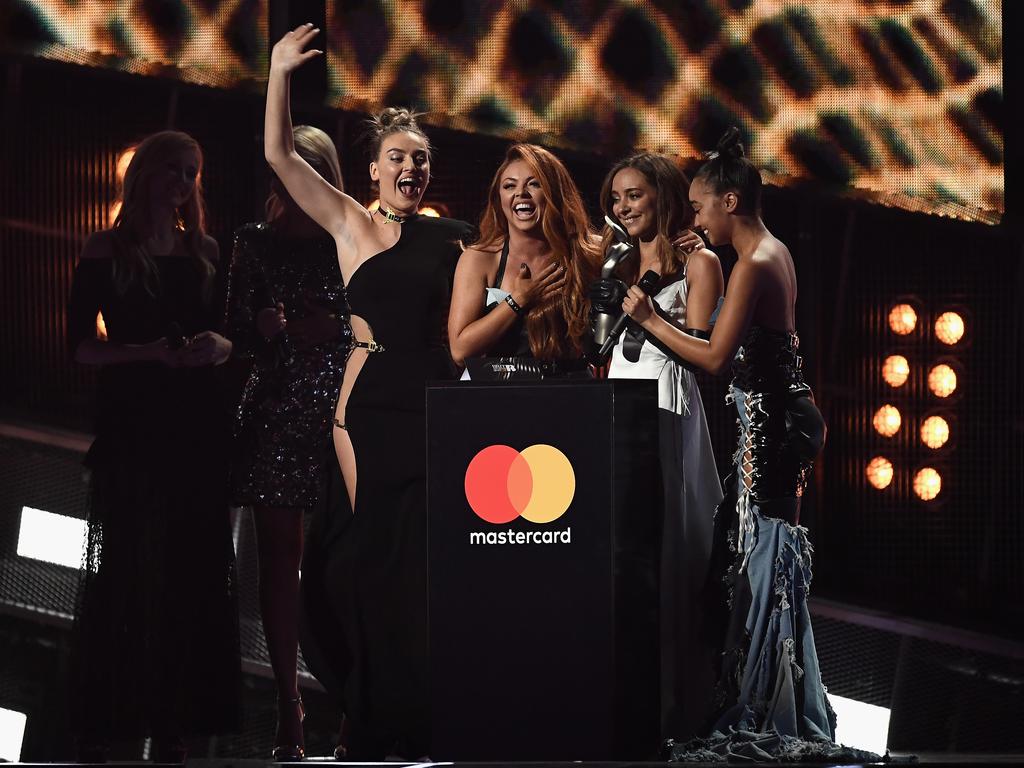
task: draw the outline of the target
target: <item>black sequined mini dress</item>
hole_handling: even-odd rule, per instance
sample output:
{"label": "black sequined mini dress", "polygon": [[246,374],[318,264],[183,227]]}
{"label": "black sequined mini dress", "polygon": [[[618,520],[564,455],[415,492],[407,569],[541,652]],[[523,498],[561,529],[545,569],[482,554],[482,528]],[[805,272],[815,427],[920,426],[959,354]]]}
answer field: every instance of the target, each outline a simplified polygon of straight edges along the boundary
{"label": "black sequined mini dress", "polygon": [[[236,353],[251,358],[251,369],[236,416],[234,448],[232,454],[232,499],[237,506],[296,507],[310,508],[315,504],[325,465],[333,461],[330,429],[351,338],[350,326],[345,320],[345,295],[334,243],[328,234],[310,238],[283,236],[267,223],[249,224],[237,230],[229,280],[226,326]],[[305,349],[278,339],[268,341],[257,331],[255,319],[259,310],[282,302],[287,320],[303,319],[316,304],[338,317],[338,336]]]}

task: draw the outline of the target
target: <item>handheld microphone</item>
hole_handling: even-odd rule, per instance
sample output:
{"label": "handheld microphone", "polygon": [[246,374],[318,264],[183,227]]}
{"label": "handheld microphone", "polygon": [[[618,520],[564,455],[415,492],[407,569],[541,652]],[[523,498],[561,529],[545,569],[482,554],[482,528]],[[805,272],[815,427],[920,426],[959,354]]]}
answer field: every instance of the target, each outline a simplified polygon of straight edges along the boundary
{"label": "handheld microphone", "polygon": [[[276,312],[277,303],[271,293],[265,273],[261,269],[252,277],[254,299],[265,308],[273,308]],[[291,363],[294,357],[294,349],[286,330],[283,329],[272,338],[268,340],[274,349],[280,362],[286,365]]]}
{"label": "handheld microphone", "polygon": [[[608,355],[627,324],[629,317],[624,311],[616,321],[611,330],[609,335],[602,345],[599,351],[599,356],[603,358]],[[641,278],[637,285],[643,292],[649,296],[653,296],[656,292],[657,288],[661,278],[659,274],[653,270],[648,270]]]}
{"label": "handheld microphone", "polygon": [[[607,249],[601,272],[601,278],[606,279],[610,278],[619,264],[626,260],[635,251],[635,247],[626,230],[614,219],[606,214],[604,221],[613,233],[615,240]],[[609,338],[615,321],[615,316],[604,312],[596,312],[593,321],[593,331],[595,344],[603,347]]]}

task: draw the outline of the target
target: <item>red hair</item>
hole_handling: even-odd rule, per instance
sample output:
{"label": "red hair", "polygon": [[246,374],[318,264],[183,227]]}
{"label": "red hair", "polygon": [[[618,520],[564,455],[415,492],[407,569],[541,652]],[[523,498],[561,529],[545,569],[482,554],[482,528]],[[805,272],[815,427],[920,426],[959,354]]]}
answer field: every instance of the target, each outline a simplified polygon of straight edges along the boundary
{"label": "red hair", "polygon": [[490,185],[486,207],[481,217],[479,228],[480,235],[475,247],[481,250],[496,250],[509,238],[509,225],[502,209],[500,194],[501,178],[510,164],[520,160],[524,161],[540,184],[546,201],[541,221],[544,237],[550,247],[555,261],[565,268],[566,282],[564,291],[528,309],[525,322],[532,354],[539,359],[561,359],[579,356],[583,349],[583,339],[589,331],[590,306],[586,290],[599,274],[600,255],[594,232],[579,192],[563,163],[554,154],[539,146],[528,144],[514,144],[508,150]]}

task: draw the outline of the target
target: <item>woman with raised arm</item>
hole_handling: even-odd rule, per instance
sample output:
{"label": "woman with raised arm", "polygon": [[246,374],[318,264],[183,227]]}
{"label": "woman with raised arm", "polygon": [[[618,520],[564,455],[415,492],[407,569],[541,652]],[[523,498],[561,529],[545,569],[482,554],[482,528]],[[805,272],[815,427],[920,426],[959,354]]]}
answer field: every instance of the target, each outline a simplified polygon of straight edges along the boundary
{"label": "woman with raised arm", "polygon": [[[139,143],[125,173],[122,206],[112,228],[90,236],[76,268],[68,312],[68,344],[77,362],[98,367],[96,438],[85,461],[90,475],[88,547],[76,615],[71,705],[81,761],[103,760],[110,745],[152,736],[157,761],[184,760],[187,736],[213,735],[234,729],[238,721],[240,672],[233,547],[229,516],[228,473],[229,410],[214,369],[231,355],[231,343],[218,332],[221,316],[212,299],[218,247],[205,233],[199,144],[185,133],[165,130]],[[106,336],[97,333],[97,313],[102,313]]]}
{"label": "woman with raised arm", "polygon": [[[325,467],[334,465],[330,439],[334,410],[348,351],[349,324],[344,320],[344,291],[333,238],[297,206],[275,176],[266,203],[266,221],[245,225],[237,230],[229,280],[226,323],[236,356],[246,356],[251,366],[237,415],[232,466],[232,499],[235,506],[251,506],[257,537],[260,608],[267,648],[277,685],[278,717],[272,757],[278,760],[296,760],[304,756],[303,711],[297,685],[299,571],[303,546],[303,514],[316,504]],[[296,153],[337,190],[343,189],[339,160],[332,139],[313,126],[297,126],[293,133]]]}
{"label": "woman with raised arm", "polygon": [[[643,329],[634,325],[623,332],[613,349],[608,378],[653,379],[658,382],[660,459],[664,489],[663,547],[661,563],[662,733],[674,736],[696,732],[706,714],[706,705],[715,680],[710,644],[704,636],[700,600],[711,549],[714,510],[723,497],[699,388],[690,367],[655,339],[646,341]],[[608,172],[600,193],[602,211],[619,222],[629,235],[638,253],[620,262],[615,276],[627,282],[612,286],[621,292],[650,270],[661,276],[653,299],[663,320],[680,331],[705,339],[710,333],[710,318],[725,287],[720,261],[692,231],[694,214],[688,199],[689,181],[675,161],[663,155],[644,152],[621,160]],[[605,227],[605,248],[616,242],[612,229]]]}
{"label": "woman with raised arm", "polygon": [[426,647],[425,381],[453,377],[451,359],[443,338],[454,270],[469,228],[464,222],[418,216],[418,207],[430,179],[431,154],[428,139],[408,110],[386,109],[373,122],[369,173],[379,190],[380,207],[373,213],[329,184],[294,151],[288,99],[289,73],[320,51],[305,49],[319,31],[308,24],[286,34],[272,49],[265,127],[265,156],[293,200],[334,238],[351,313],[352,342],[334,418],[334,442],[345,491],[335,495],[350,511],[326,508],[313,521],[304,559],[301,639],[304,656],[321,683],[341,703],[349,722],[348,751],[352,758],[379,759],[391,754],[421,757],[428,751],[429,720]]}
{"label": "woman with raised arm", "polygon": [[708,738],[673,747],[673,759],[695,759],[694,753],[753,758],[835,755],[835,718],[822,686],[806,600],[811,577],[810,548],[806,529],[799,526],[800,501],[811,465],[824,441],[825,425],[802,374],[795,323],[797,283],[793,261],[786,246],[769,232],[760,216],[761,175],[745,157],[737,129],[730,129],[689,187],[697,222],[712,244],[731,243],[739,257],[731,275],[722,309],[709,339],[694,338],[655,313],[651,300],[636,285],[630,288],[622,308],[650,334],[683,359],[716,375],[734,367],[730,396],[739,413],[739,444],[734,471],[727,481],[727,496],[717,511],[708,587],[723,655]]}
{"label": "woman with raised arm", "polygon": [[491,183],[477,241],[459,260],[448,327],[452,355],[456,363],[465,366],[467,359],[485,356],[542,361],[549,371],[566,372],[586,370],[583,354],[589,308],[586,290],[598,272],[599,251],[580,194],[562,162],[545,148],[528,144],[512,144]]}

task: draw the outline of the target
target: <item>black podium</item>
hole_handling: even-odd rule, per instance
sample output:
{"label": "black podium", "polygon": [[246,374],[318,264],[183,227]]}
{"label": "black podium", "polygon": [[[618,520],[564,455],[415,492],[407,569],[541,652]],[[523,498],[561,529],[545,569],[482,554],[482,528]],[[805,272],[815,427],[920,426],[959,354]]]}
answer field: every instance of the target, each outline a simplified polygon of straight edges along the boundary
{"label": "black podium", "polygon": [[460,382],[427,386],[427,415],[432,758],[444,760],[597,760],[650,758],[657,752],[659,735],[658,560],[661,518],[655,382],[619,380],[517,384]]}

